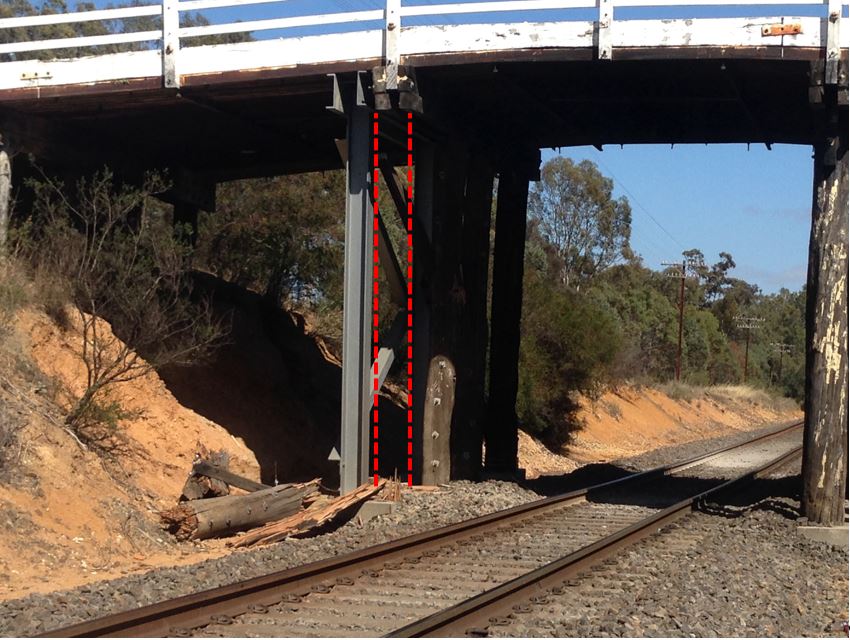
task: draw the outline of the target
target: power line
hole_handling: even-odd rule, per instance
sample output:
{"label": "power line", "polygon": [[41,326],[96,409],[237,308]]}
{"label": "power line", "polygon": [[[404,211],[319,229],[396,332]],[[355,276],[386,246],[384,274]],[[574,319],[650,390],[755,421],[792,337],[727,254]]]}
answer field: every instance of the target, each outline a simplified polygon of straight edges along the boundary
{"label": "power line", "polygon": [[[684,246],[665,228],[633,194],[627,187],[614,173],[609,166],[599,159],[598,162],[612,177],[615,181],[638,207],[644,213],[651,219],[653,223],[667,235],[682,251],[686,250]],[[600,153],[597,149],[597,157]]]}

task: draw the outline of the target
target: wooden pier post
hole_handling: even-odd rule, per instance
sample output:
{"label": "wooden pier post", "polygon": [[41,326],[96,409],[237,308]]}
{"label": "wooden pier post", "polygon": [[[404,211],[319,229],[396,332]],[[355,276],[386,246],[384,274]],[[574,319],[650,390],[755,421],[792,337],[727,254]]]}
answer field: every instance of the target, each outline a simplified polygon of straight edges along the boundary
{"label": "wooden pier post", "polygon": [[847,359],[848,333],[848,169],[846,115],[841,129],[824,144],[815,146],[814,192],[807,286],[807,332],[805,421],[802,506],[803,513],[812,524],[829,525],[843,523],[848,467],[848,367]]}
{"label": "wooden pier post", "polygon": [[0,137],[0,258],[5,258],[8,250],[7,246],[10,210],[11,204],[11,186],[12,178],[10,154],[9,155],[8,144],[5,138]]}
{"label": "wooden pier post", "polygon": [[486,367],[489,329],[487,315],[487,293],[489,266],[491,211],[493,195],[494,170],[488,156],[478,153],[471,156],[463,204],[461,272],[463,280],[464,302],[460,328],[461,334],[458,387],[462,391],[457,394],[452,444],[452,478],[457,479],[478,479],[482,466],[483,432],[486,408]]}
{"label": "wooden pier post", "polygon": [[523,283],[523,269],[527,214],[528,183],[530,179],[535,179],[539,165],[539,151],[534,160],[513,156],[500,171],[497,202],[491,317],[489,401],[485,431],[486,449],[485,472],[495,474],[512,474],[517,471],[518,423],[516,411]]}
{"label": "wooden pier post", "polygon": [[[448,482],[452,475],[451,447],[453,426],[456,422],[455,406],[458,370],[465,365],[463,351],[462,319],[464,315],[465,293],[461,265],[462,208],[466,181],[468,156],[465,149],[447,140],[434,147],[431,205],[432,211],[430,246],[432,256],[428,262],[432,267],[431,274],[426,274],[425,303],[430,304],[428,334],[418,339],[427,341],[426,345],[419,344],[421,356],[415,359],[414,367],[427,367],[422,412],[422,484],[434,485]],[[421,251],[415,245],[414,252],[416,263],[422,265]],[[414,310],[414,326],[420,321]],[[422,192],[417,189],[417,196],[422,197]]]}

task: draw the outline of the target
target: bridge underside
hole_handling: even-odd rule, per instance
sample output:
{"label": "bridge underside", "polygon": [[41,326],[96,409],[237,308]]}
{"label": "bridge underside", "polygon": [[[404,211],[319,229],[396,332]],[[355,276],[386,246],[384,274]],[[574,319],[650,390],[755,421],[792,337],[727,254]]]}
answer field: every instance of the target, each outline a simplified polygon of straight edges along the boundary
{"label": "bridge underside", "polygon": [[[507,135],[529,148],[605,144],[754,142],[812,144],[820,121],[809,105],[810,63],[819,51],[796,48],[783,58],[780,48],[766,48],[746,53],[708,48],[700,51],[652,50],[619,50],[616,63],[590,60],[592,52],[584,50],[547,50],[506,54],[431,56],[412,61],[424,105],[424,117],[432,136],[480,141],[497,148]],[[333,83],[327,72],[340,73],[340,65],[260,72],[239,72],[187,78],[181,90],[165,89],[149,80],[0,92],[0,114],[5,132],[46,161],[53,159],[75,165],[101,166],[107,160],[142,166],[179,166],[214,182],[341,167],[335,139],[345,138],[346,122],[325,108],[331,104]],[[377,60],[359,66],[364,71],[382,63]]]}
{"label": "bridge underside", "polygon": [[[825,109],[816,49],[768,47],[743,49],[617,49],[617,62],[594,61],[588,49],[550,49],[504,53],[413,56],[404,62],[413,69],[424,112],[415,117],[416,215],[414,297],[414,408],[416,479],[430,484],[481,473],[482,441],[487,438],[487,471],[510,474],[516,471],[516,393],[527,182],[536,176],[540,148],[585,145],[668,143],[786,143],[812,145],[834,159],[838,129],[846,133],[846,94],[825,92],[835,104]],[[343,489],[350,489],[372,470],[366,463],[370,435],[368,389],[370,364],[363,325],[369,318],[369,297],[363,291],[369,270],[362,257],[371,255],[371,235],[361,223],[369,213],[368,115],[374,107],[369,70],[383,63],[380,59],[352,64],[186,77],[180,90],[160,88],[159,81],[126,81],[120,84],[0,91],[0,130],[14,148],[34,154],[40,166],[71,176],[107,165],[128,177],[150,168],[170,168],[177,184],[173,200],[190,209],[214,209],[214,184],[228,180],[341,168],[338,140],[347,139],[349,182],[347,245],[359,247],[346,260],[346,342],[343,397],[359,398],[350,416],[343,405]],[[405,120],[395,109],[381,115],[381,148],[388,166],[406,165]],[[487,302],[490,219],[493,178],[499,177],[492,301],[489,324]],[[365,104],[349,99],[343,116],[327,108],[335,99],[332,72],[349,89],[362,76]],[[455,372],[447,389],[433,385],[435,363]],[[451,395],[451,408],[441,413],[427,408]],[[484,384],[488,350],[490,371],[488,391]]]}

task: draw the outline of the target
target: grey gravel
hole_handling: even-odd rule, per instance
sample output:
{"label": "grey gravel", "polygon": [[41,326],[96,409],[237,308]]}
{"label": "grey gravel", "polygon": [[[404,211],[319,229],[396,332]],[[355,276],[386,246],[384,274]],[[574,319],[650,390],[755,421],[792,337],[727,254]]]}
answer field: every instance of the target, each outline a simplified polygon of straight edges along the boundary
{"label": "grey gravel", "polygon": [[527,637],[847,637],[843,627],[848,618],[848,556],[846,550],[801,538],[796,530],[799,511],[799,474],[761,481],[749,494],[734,497],[734,504],[708,505],[703,513],[695,513],[638,544],[606,566],[597,568],[572,583],[562,594],[550,594],[549,602],[524,615],[517,615],[509,626],[489,628],[492,636]]}
{"label": "grey gravel", "polygon": [[[578,617],[559,619],[554,612],[520,622],[510,635],[576,636],[801,635],[829,635],[825,628],[847,618],[847,553],[796,537],[796,503],[792,490],[772,491],[755,509],[731,513],[726,507],[716,515],[700,514],[688,519],[699,523],[701,539],[685,549],[687,563],[678,555],[654,556],[651,546],[665,544],[651,539],[633,550],[626,559],[634,571],[633,584],[613,587],[591,605],[577,608]],[[408,492],[394,513],[373,519],[364,525],[354,521],[323,535],[233,553],[229,556],[180,567],[159,569],[63,591],[0,602],[0,636],[31,635],[113,613],[280,570],[521,504],[552,492],[554,479],[544,479],[550,485],[530,482],[521,487],[510,482],[455,482],[439,492]],[[751,432],[664,449],[610,465],[590,465],[560,483],[581,485],[690,457],[752,437]],[[718,581],[712,585],[700,580],[713,575]],[[725,606],[722,615],[713,613],[719,602]],[[740,604],[749,596],[752,604]]]}
{"label": "grey gravel", "polygon": [[477,483],[458,481],[436,492],[406,492],[403,500],[394,512],[371,520],[364,525],[352,520],[334,531],[310,538],[286,540],[269,546],[237,551],[225,557],[179,567],[157,569],[112,580],[93,583],[70,590],[45,594],[33,594],[21,599],[0,602],[0,636],[27,636],[206,589],[212,588],[300,565],[437,527],[508,508],[539,498],[538,494],[509,482],[492,481]]}

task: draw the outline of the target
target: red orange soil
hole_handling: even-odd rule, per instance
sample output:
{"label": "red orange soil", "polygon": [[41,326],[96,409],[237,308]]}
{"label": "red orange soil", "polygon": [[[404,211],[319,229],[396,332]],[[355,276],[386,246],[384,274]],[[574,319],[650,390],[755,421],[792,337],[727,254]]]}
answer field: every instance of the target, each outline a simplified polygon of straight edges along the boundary
{"label": "red orange soil", "polygon": [[722,436],[738,431],[752,430],[770,424],[803,416],[801,410],[790,400],[772,398],[762,391],[746,387],[711,387],[703,389],[672,385],[669,395],[660,389],[627,387],[605,393],[597,400],[582,399],[578,419],[582,427],[557,456],[525,434],[520,439],[520,466],[525,468],[529,477],[547,474],[570,472],[578,465],[594,462],[603,462],[636,455],[662,447]]}

